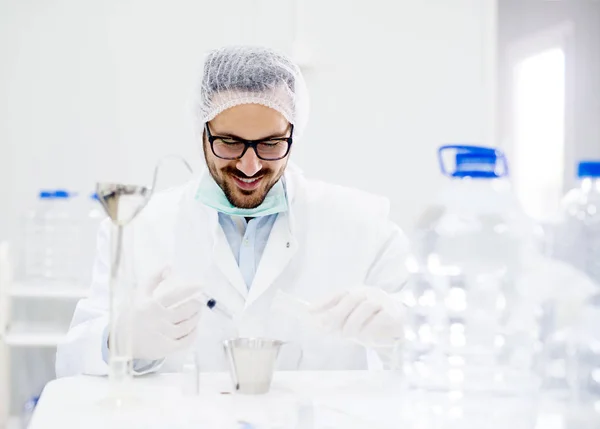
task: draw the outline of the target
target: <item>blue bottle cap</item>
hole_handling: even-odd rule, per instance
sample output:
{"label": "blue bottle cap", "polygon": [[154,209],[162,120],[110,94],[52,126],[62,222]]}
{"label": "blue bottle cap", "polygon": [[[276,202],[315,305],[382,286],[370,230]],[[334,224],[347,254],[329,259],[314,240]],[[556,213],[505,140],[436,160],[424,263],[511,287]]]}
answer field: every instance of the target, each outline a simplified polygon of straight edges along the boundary
{"label": "blue bottle cap", "polygon": [[578,178],[600,178],[600,161],[581,161],[578,165],[577,174]]}
{"label": "blue bottle cap", "polygon": [[[508,176],[508,167],[506,157],[504,153],[497,149],[489,147],[470,145],[444,145],[439,148],[438,153],[438,158],[441,172],[448,177],[461,178],[468,177],[473,178],[485,178],[494,179]],[[453,154],[454,167],[448,166],[445,157],[447,153]]]}

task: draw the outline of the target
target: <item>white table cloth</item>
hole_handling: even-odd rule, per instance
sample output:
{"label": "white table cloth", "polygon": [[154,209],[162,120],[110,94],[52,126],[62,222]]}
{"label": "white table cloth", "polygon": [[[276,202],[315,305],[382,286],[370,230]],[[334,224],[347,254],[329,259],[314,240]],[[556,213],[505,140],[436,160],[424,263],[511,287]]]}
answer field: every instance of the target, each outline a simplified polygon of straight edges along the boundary
{"label": "white table cloth", "polygon": [[[159,428],[237,428],[241,429],[280,428],[316,429],[327,428],[406,428],[447,427],[468,428],[461,413],[476,411],[478,429],[505,427],[509,425],[511,429],[522,428],[525,424],[513,408],[485,399],[478,403],[461,406],[460,398],[453,397],[453,406],[435,405],[440,398],[433,398],[428,394],[408,394],[400,388],[401,380],[397,374],[383,371],[336,371],[332,372],[276,372],[271,390],[267,395],[249,396],[233,394],[229,375],[225,373],[206,373],[200,375],[200,393],[196,396],[183,395],[181,374],[162,374],[136,378],[131,386],[132,399],[119,409],[107,405],[108,379],[99,377],[75,377],[56,380],[46,385],[30,425],[30,429]],[[547,429],[562,429],[562,422],[559,413],[551,410],[539,415],[537,427]],[[485,426],[480,425],[484,415]]]}

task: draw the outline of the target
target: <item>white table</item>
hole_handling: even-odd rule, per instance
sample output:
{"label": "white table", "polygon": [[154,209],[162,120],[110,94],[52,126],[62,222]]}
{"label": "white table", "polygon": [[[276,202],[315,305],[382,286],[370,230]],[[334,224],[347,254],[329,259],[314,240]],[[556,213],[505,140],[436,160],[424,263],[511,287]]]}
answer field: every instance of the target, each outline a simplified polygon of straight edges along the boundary
{"label": "white table", "polygon": [[[288,372],[276,373],[271,390],[267,395],[249,396],[232,394],[231,384],[228,374],[222,373],[201,374],[200,381],[201,390],[199,396],[186,396],[182,394],[180,374],[152,375],[135,379],[131,389],[136,399],[131,406],[120,410],[100,405],[108,393],[108,380],[100,377],[79,377],[59,379],[46,386],[30,425],[30,429],[125,428],[260,428],[268,427],[309,429],[314,428],[414,428],[422,419],[417,418],[418,403],[399,389],[400,379],[394,373],[360,371],[340,372]],[[559,416],[543,415],[538,427],[546,429],[561,428]],[[255,426],[244,426],[243,421],[252,422]],[[511,429],[520,427],[511,423]],[[499,407],[490,405],[496,412]],[[463,423],[455,427],[464,427]]]}

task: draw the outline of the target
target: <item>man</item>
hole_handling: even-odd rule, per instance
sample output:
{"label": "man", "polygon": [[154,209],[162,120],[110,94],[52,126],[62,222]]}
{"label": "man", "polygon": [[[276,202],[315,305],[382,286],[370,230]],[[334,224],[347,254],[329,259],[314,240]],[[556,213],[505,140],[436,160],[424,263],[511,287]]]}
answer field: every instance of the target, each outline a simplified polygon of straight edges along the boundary
{"label": "man", "polygon": [[[401,308],[391,295],[405,283],[406,241],[401,231],[388,220],[389,201],[360,191],[307,180],[288,160],[302,136],[307,121],[308,98],[301,72],[290,59],[267,48],[232,47],[210,52],[205,63],[199,102],[199,124],[203,129],[203,150],[208,170],[196,181],[156,195],[130,227],[134,238],[131,255],[140,290],[134,307],[127,310],[132,322],[134,370],[139,373],[177,370],[190,349],[196,351],[202,370],[218,370],[226,368],[221,341],[235,336],[280,338],[291,342],[302,352],[280,357],[281,368],[320,369],[358,369],[367,367],[367,349],[377,351],[382,358],[402,335]],[[58,348],[56,374],[106,374],[111,334],[108,321],[109,225],[105,223],[99,235],[99,251],[90,296],[78,304],[66,342]],[[311,324],[272,304],[280,291],[311,304],[309,311]],[[213,298],[226,313],[207,308],[205,299],[197,296]],[[330,160],[338,163],[343,157],[343,142],[339,142],[341,158]]]}

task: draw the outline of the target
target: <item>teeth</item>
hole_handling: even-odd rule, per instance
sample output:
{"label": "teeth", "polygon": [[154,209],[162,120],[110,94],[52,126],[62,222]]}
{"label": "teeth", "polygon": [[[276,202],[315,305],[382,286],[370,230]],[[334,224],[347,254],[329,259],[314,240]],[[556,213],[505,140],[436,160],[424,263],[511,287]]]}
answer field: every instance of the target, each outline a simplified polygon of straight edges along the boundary
{"label": "teeth", "polygon": [[239,180],[246,183],[252,183],[258,180],[259,178],[250,179],[240,178],[238,176],[238,180]]}

